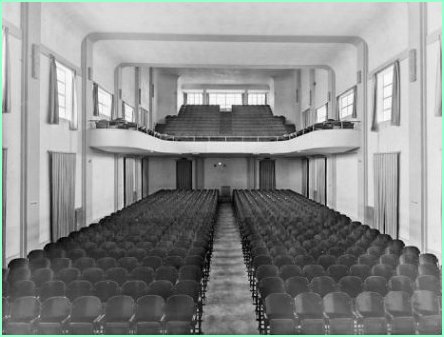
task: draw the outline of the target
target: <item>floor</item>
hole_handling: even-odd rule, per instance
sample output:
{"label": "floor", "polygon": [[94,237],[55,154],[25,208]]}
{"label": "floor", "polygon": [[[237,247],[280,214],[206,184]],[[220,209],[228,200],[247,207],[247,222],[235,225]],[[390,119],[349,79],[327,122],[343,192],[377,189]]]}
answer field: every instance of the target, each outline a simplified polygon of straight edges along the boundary
{"label": "floor", "polygon": [[240,236],[235,220],[233,209],[230,203],[221,203],[219,207],[213,251],[209,281],[206,294],[206,302],[203,308],[203,313],[202,334],[258,334],[257,323],[255,313],[255,308],[253,304],[250,290],[246,268],[243,258]]}

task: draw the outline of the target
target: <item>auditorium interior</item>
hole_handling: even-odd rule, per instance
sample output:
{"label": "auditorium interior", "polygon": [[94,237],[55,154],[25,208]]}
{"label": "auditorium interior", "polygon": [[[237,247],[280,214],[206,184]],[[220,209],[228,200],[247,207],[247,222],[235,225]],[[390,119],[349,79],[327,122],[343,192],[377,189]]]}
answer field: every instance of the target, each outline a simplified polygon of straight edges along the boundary
{"label": "auditorium interior", "polygon": [[281,2],[188,2],[2,2],[2,334],[148,334],[246,334],[381,334],[441,334],[442,193],[442,2]]}

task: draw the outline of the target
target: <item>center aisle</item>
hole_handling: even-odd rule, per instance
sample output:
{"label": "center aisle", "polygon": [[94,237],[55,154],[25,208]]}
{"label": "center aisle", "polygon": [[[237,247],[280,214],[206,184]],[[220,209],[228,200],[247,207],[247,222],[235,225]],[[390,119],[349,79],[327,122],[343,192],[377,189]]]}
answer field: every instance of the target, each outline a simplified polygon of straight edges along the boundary
{"label": "center aisle", "polygon": [[215,237],[213,245],[213,254],[211,262],[211,267],[208,286],[206,293],[206,301],[203,313],[202,334],[258,334],[255,310],[252,300],[246,268],[243,257],[240,235],[236,224],[232,206],[228,203],[222,203],[219,206]]}

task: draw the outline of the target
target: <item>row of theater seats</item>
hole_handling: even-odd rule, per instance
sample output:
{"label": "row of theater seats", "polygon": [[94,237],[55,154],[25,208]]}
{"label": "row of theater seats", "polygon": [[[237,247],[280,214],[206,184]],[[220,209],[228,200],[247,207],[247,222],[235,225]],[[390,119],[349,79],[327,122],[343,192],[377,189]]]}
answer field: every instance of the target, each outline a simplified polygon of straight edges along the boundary
{"label": "row of theater seats", "polygon": [[159,123],[156,127],[156,131],[176,136],[277,136],[281,136],[287,133],[284,117],[273,116],[270,106],[266,105],[249,106],[247,105],[233,105],[231,112],[220,111],[219,105],[182,105],[177,116],[167,116],[165,125]]}
{"label": "row of theater seats", "polygon": [[248,267],[248,273],[259,326],[260,332],[290,334],[297,333],[308,334],[399,333],[403,334],[426,333],[441,333],[441,283],[437,257],[432,254],[421,254],[417,247],[407,246],[400,240],[394,240],[389,236],[360,223],[351,221],[345,216],[289,190],[267,191],[241,191],[234,191],[234,203],[238,222],[240,227],[245,261]]}
{"label": "row of theater seats", "polygon": [[[101,303],[100,317],[96,316],[94,309],[87,320],[89,333],[121,333],[125,331],[148,331],[135,326],[127,314],[131,312],[130,318],[137,314],[139,300],[149,310],[149,302],[156,306],[160,299],[165,302],[165,311],[189,306],[190,298],[193,305],[193,314],[185,317],[183,321],[178,322],[175,315],[144,325],[162,333],[166,331],[180,331],[184,334],[200,331],[201,317],[212,252],[213,228],[217,204],[217,191],[161,191],[103,219],[99,223],[91,225],[47,245],[41,250],[30,251],[27,258],[12,259],[3,271],[3,294],[4,332],[8,334],[23,334],[68,331],[66,324],[67,316],[54,318],[53,313],[73,311],[76,303]],[[34,302],[38,315],[21,315],[24,301]],[[123,305],[112,304],[112,313],[108,313],[109,302]],[[119,310],[119,315],[113,314]]]}

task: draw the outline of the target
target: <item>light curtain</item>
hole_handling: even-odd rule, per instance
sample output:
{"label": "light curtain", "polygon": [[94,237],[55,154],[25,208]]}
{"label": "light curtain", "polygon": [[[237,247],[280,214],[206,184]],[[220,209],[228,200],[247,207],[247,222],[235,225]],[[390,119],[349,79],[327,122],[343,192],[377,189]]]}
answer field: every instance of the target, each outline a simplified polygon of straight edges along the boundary
{"label": "light curtain", "polygon": [[76,72],[74,72],[72,78],[72,116],[70,122],[70,129],[73,130],[78,130],[78,107],[77,86],[77,76]]}
{"label": "light curtain", "polygon": [[124,197],[125,202],[125,206],[128,206],[132,204],[135,200],[134,201],[135,181],[134,183],[135,177],[134,173],[135,167],[135,162],[134,158],[124,158],[124,168],[125,172],[124,179],[124,187],[125,193]]}
{"label": "light curtain", "polygon": [[373,88],[372,107],[372,120],[371,131],[378,131],[378,126],[377,107],[377,75],[375,72],[373,79]]}
{"label": "light curtain", "polygon": [[50,54],[50,67],[49,90],[49,107],[48,105],[49,113],[49,124],[59,124],[59,109],[58,94],[57,71],[56,61],[54,56]]}
{"label": "light curtain", "polygon": [[442,47],[441,36],[439,36],[439,51],[437,69],[436,76],[435,95],[435,116],[442,116]]}
{"label": "light curtain", "polygon": [[275,161],[270,159],[265,159],[260,161],[259,172],[259,188],[262,190],[271,190],[275,189],[276,184],[275,169]]}
{"label": "light curtain", "polygon": [[313,200],[322,204],[326,204],[326,178],[325,180],[326,174],[326,157],[320,158],[310,158],[309,161],[308,173],[309,175],[309,185],[308,196]]}
{"label": "light curtain", "polygon": [[76,165],[76,153],[68,153],[50,152],[51,168],[51,238],[53,242],[57,241],[60,237],[66,236],[71,232],[76,230],[75,215],[75,187]]}
{"label": "light curtain", "polygon": [[97,83],[93,83],[93,116],[99,116],[99,110],[98,93],[98,88],[99,88]]}
{"label": "light curtain", "polygon": [[375,201],[374,218],[375,226],[380,232],[388,234],[392,236],[392,238],[398,238],[398,215],[399,209],[398,205],[399,193],[399,153],[374,153],[374,195]]}
{"label": "light curtain", "polygon": [[392,105],[391,124],[395,126],[399,126],[400,124],[400,66],[399,61],[395,61],[393,67],[393,82],[392,86],[393,90],[392,95]]}
{"label": "light curtain", "polygon": [[176,161],[176,188],[179,189],[191,190],[192,188],[192,161],[187,159],[181,159]]}
{"label": "light curtain", "polygon": [[9,35],[9,30],[7,27],[3,27],[2,38],[3,36],[2,43],[2,102],[2,112],[7,113],[11,112],[11,83],[10,60]]}

